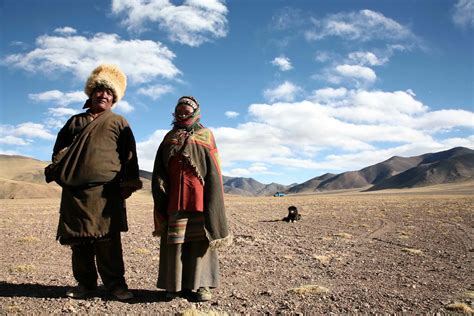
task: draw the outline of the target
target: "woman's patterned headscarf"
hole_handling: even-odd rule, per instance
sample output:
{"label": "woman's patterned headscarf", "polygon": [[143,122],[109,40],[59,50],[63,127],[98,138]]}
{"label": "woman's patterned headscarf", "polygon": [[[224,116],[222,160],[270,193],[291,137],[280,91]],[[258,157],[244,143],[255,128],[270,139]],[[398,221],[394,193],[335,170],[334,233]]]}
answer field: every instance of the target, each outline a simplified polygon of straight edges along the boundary
{"label": "woman's patterned headscarf", "polygon": [[[197,128],[202,127],[200,123],[199,124],[200,118],[200,107],[198,101],[194,97],[190,96],[184,96],[179,99],[175,108],[173,124],[174,128],[181,129],[186,129],[187,131],[191,131]],[[183,104],[187,105],[193,108],[193,112],[189,115],[185,117],[178,117],[176,113],[177,107]]]}

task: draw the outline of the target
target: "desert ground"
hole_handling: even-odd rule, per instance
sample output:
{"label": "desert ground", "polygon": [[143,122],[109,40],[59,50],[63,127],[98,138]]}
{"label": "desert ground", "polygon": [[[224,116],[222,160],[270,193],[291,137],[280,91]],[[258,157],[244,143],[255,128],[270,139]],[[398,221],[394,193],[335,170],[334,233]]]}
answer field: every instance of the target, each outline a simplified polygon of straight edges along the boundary
{"label": "desert ground", "polygon": [[[395,190],[373,193],[347,192],[279,197],[252,197],[226,196],[226,206],[234,243],[230,248],[220,251],[221,286],[213,291],[213,300],[204,303],[190,302],[182,298],[166,301],[163,291],[155,287],[160,247],[158,240],[152,236],[152,197],[145,193],[137,194],[128,200],[129,232],[123,234],[124,254],[127,281],[135,297],[129,302],[114,301],[104,290],[99,290],[96,296],[83,300],[66,299],[65,293],[69,286],[75,285],[70,266],[70,249],[54,241],[58,213],[59,199],[0,199],[1,212],[0,227],[2,234],[0,257],[0,314],[53,313],[57,314],[86,313],[114,314],[171,313],[182,314],[269,314],[422,313],[471,313],[474,306],[473,262],[474,186],[469,184],[406,190]],[[294,223],[281,222],[291,204],[297,206],[303,219]]]}

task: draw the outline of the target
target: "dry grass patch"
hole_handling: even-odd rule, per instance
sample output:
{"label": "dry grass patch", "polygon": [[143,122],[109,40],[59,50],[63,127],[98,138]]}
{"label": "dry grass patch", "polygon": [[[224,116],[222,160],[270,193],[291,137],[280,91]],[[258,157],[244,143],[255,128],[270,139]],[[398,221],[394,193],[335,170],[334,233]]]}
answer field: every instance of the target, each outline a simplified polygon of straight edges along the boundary
{"label": "dry grass patch", "polygon": [[22,243],[35,243],[40,241],[40,239],[36,237],[32,236],[27,236],[23,237],[17,240],[17,242]]}
{"label": "dry grass patch", "polygon": [[226,312],[211,310],[207,311],[203,311],[197,310],[193,305],[193,307],[186,310],[182,312],[178,313],[178,315],[183,316],[225,316],[230,315]]}
{"label": "dry grass patch", "polygon": [[135,253],[138,254],[150,254],[151,252],[151,251],[145,248],[137,248],[136,250],[135,248]]}
{"label": "dry grass patch", "polygon": [[463,312],[464,313],[469,314],[473,314],[474,312],[474,311],[471,307],[464,303],[455,302],[446,306],[446,309],[453,311]]}
{"label": "dry grass patch", "polygon": [[416,255],[420,255],[422,254],[422,250],[410,248],[403,248],[402,251],[408,253]]}
{"label": "dry grass patch", "polygon": [[318,285],[304,285],[299,287],[290,289],[289,292],[295,293],[298,294],[322,294],[329,293],[329,289],[325,287]]}
{"label": "dry grass patch", "polygon": [[325,265],[329,264],[330,260],[331,260],[331,256],[319,255],[313,255],[312,257],[318,260],[320,263]]}
{"label": "dry grass patch", "polygon": [[20,313],[21,311],[21,310],[20,306],[16,305],[8,305],[6,308],[6,312],[9,313]]}
{"label": "dry grass patch", "polygon": [[411,233],[410,233],[406,231],[403,230],[401,231],[396,232],[399,234],[398,238],[401,239],[409,239],[411,237]]}
{"label": "dry grass patch", "polygon": [[450,219],[454,222],[459,222],[457,223],[462,222],[465,220],[461,217],[459,216],[457,216]]}
{"label": "dry grass patch", "polygon": [[37,268],[33,265],[29,264],[25,264],[23,265],[18,265],[10,268],[10,272],[25,273],[30,273],[35,271],[36,269]]}
{"label": "dry grass patch", "polygon": [[351,234],[343,232],[339,232],[341,233],[337,233],[333,234],[333,236],[345,239],[351,239],[353,236]]}

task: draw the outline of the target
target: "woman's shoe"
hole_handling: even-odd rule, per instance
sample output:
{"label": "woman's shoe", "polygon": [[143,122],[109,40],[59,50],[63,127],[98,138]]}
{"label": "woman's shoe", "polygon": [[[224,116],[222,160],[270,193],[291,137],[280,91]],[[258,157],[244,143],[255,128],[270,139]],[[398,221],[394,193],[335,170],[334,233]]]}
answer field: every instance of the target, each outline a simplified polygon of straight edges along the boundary
{"label": "woman's shoe", "polygon": [[96,289],[97,288],[89,288],[83,285],[78,285],[75,287],[71,288],[66,292],[66,296],[72,298],[77,299],[81,299],[86,298],[91,296]]}
{"label": "woman's shoe", "polygon": [[180,295],[181,297],[189,300],[189,299],[193,299],[195,294],[191,289],[182,289],[180,293]]}
{"label": "woman's shoe", "polygon": [[129,300],[133,298],[133,294],[128,289],[119,287],[115,289],[110,292],[117,300],[124,301]]}
{"label": "woman's shoe", "polygon": [[165,296],[166,300],[172,300],[180,296],[179,293],[180,292],[174,292],[166,291]]}
{"label": "woman's shoe", "polygon": [[197,290],[196,297],[197,301],[202,302],[208,301],[212,299],[212,295],[210,289],[207,287],[202,287]]}

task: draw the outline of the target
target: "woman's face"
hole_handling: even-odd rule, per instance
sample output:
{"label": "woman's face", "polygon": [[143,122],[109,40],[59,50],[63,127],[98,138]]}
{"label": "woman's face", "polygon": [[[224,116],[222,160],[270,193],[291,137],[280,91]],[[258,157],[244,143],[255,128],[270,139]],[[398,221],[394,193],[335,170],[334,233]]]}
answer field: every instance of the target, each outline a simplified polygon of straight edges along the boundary
{"label": "woman's face", "polygon": [[91,107],[90,105],[91,112],[95,113],[99,113],[112,108],[114,97],[112,91],[109,89],[103,88],[99,88],[94,90],[91,96]]}
{"label": "woman's face", "polygon": [[189,118],[193,115],[194,111],[192,107],[186,104],[180,104],[176,107],[175,111],[175,115],[176,119],[181,120],[185,120]]}

